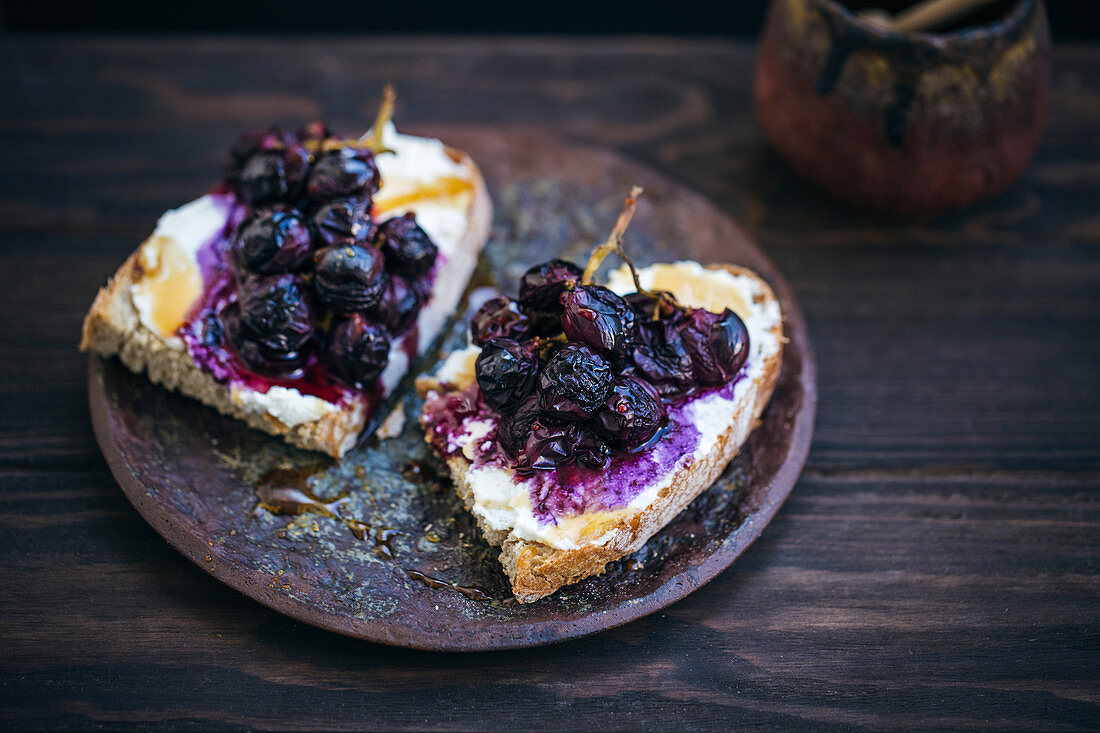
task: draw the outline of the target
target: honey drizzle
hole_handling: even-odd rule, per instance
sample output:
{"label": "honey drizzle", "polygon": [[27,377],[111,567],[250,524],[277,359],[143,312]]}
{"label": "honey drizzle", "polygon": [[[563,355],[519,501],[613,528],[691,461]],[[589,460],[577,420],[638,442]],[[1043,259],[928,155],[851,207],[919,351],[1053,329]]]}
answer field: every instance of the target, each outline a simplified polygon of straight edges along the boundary
{"label": "honey drizzle", "polygon": [[[202,296],[203,284],[201,273],[188,256],[178,248],[170,238],[162,237],[143,246],[140,254],[143,274],[137,284],[147,292],[151,305],[150,317],[161,336],[170,337],[185,323],[194,303]],[[157,248],[155,256],[149,254],[153,246]]]}
{"label": "honey drizzle", "polygon": [[405,206],[420,201],[457,196],[473,190],[473,184],[465,179],[452,176],[443,176],[432,182],[421,185],[409,192],[388,197],[382,191],[374,200],[374,210],[379,213]]}
{"label": "honey drizzle", "polygon": [[375,527],[365,522],[345,515],[343,511],[345,505],[350,499],[350,495],[344,494],[330,500],[321,499],[308,488],[312,475],[318,470],[314,467],[302,469],[275,469],[266,473],[256,487],[257,504],[253,511],[264,509],[277,516],[297,516],[310,512],[324,515],[343,523],[358,540],[364,541],[370,538],[374,543],[373,549],[382,559],[395,560],[396,553],[392,543],[401,532],[391,527]]}
{"label": "honey drizzle", "polygon": [[[324,515],[343,523],[359,541],[371,539],[374,543],[373,550],[382,559],[396,561],[396,552],[392,542],[403,532],[390,527],[375,527],[368,523],[343,515],[343,509],[351,495],[344,494],[329,500],[319,497],[310,490],[312,476],[324,467],[314,467],[298,469],[274,469],[265,473],[256,486],[255,493],[258,500],[253,510],[254,514],[262,509],[279,516],[298,516],[310,512]],[[435,577],[414,569],[402,568],[409,577],[433,589],[450,589],[474,601],[492,601],[492,595],[477,586],[467,586]],[[430,466],[411,461],[402,473],[430,479]]]}
{"label": "honey drizzle", "polygon": [[410,578],[417,580],[429,588],[436,589],[448,588],[456,591],[469,599],[479,601],[489,601],[493,598],[484,590],[475,586],[463,586],[453,582],[443,580],[412,569],[406,569],[406,572]]}

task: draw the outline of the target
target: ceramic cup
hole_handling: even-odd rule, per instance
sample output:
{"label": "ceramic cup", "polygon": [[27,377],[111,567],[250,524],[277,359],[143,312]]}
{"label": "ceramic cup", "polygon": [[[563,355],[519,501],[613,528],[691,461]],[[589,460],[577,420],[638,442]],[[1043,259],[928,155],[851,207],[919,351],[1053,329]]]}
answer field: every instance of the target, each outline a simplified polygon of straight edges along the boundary
{"label": "ceramic cup", "polygon": [[754,102],[766,138],[800,174],[824,188],[831,195],[855,205],[902,217],[924,217],[971,204],[1006,189],[1024,171],[1036,150],[1046,118],[1050,81],[1050,33],[1043,0],[1008,0],[988,6],[978,23],[941,33],[892,32],[858,15],[860,8],[879,7],[894,11],[911,3],[841,3],[830,0],[772,0],[761,39],[755,75]]}

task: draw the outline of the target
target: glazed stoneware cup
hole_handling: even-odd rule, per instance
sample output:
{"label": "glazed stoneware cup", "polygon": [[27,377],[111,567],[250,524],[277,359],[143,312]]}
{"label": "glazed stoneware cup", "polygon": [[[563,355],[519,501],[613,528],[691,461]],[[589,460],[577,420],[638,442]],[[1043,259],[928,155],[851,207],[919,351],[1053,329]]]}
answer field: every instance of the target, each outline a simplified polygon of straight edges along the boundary
{"label": "glazed stoneware cup", "polygon": [[773,0],[768,12],[756,66],[754,96],[757,114],[767,139],[798,172],[838,199],[892,216],[926,217],[975,203],[1007,188],[1024,171],[1036,150],[1045,121],[1050,85],[1050,32],[1042,0],[1012,0],[989,5],[975,24],[939,33],[893,32],[859,16],[859,10],[876,6],[893,12],[910,3],[839,3],[832,0]]}

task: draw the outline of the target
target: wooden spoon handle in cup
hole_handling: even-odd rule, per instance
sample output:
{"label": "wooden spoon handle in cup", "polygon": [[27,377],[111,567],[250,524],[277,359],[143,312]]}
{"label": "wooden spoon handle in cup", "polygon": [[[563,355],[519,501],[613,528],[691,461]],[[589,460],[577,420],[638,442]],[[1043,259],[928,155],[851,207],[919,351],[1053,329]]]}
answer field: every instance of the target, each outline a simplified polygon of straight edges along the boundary
{"label": "wooden spoon handle in cup", "polygon": [[893,16],[877,9],[873,9],[859,13],[864,17],[891,30],[904,32],[923,31],[946,25],[953,21],[970,13],[985,5],[989,4],[995,0],[924,0]]}

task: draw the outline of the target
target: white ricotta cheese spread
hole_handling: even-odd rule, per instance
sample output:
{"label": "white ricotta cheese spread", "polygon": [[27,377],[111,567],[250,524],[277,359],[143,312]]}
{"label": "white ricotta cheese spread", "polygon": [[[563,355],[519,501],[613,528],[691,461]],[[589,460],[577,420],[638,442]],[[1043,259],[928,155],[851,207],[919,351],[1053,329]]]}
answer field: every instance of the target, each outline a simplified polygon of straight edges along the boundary
{"label": "white ricotta cheese spread", "polygon": [[[396,154],[379,154],[376,161],[383,178],[384,197],[392,197],[416,186],[434,182],[441,178],[450,177],[466,178],[465,168],[447,155],[445,145],[438,139],[399,134],[393,122],[387,122],[383,128],[383,146],[395,151]],[[365,141],[370,139],[369,130],[361,139]]]}
{"label": "white ricotta cheese spread", "polygon": [[317,420],[338,409],[336,405],[312,395],[304,395],[296,389],[279,386],[271,386],[265,394],[239,385],[232,385],[231,390],[231,398],[235,404],[250,413],[269,415],[288,427],[293,427],[303,423]]}

